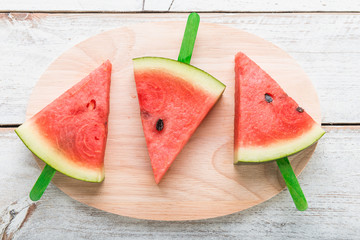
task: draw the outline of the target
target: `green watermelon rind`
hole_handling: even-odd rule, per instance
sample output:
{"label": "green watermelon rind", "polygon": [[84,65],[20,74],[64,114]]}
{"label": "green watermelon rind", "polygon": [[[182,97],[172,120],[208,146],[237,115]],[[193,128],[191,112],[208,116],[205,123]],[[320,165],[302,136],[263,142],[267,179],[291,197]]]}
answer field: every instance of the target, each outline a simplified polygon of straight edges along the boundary
{"label": "green watermelon rind", "polygon": [[235,149],[235,155],[234,164],[238,164],[242,162],[247,162],[252,163],[259,162],[266,162],[276,160],[285,157],[290,156],[303,150],[314,144],[316,142],[326,133],[318,124],[314,123],[313,127],[308,131],[301,136],[296,138],[292,140],[291,139],[280,141],[276,144],[274,144],[264,147],[240,147],[237,149]]}
{"label": "green watermelon rind", "polygon": [[26,122],[19,127],[15,131],[21,140],[30,151],[40,159],[53,168],[62,173],[70,177],[80,180],[90,182],[102,182],[104,178],[104,168],[100,169],[92,169],[81,166],[75,163],[60,152],[55,150],[49,143],[44,136],[41,136],[36,128],[35,124],[30,122]]}
{"label": "green watermelon rind", "polygon": [[146,57],[133,58],[134,67],[137,71],[141,69],[148,70],[152,68],[173,74],[179,77],[193,85],[197,86],[201,89],[205,90],[211,94],[217,96],[221,96],[226,87],[223,83],[208,73],[203,70],[193,66],[189,64],[183,63],[169,58],[146,56]]}

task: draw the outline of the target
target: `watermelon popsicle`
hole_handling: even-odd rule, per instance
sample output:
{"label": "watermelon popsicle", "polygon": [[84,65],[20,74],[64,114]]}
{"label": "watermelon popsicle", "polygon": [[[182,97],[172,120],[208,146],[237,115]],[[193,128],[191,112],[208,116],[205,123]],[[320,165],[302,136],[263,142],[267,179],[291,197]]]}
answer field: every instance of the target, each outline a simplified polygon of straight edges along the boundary
{"label": "watermelon popsicle", "polygon": [[222,94],[226,86],[207,73],[189,64],[191,59],[200,19],[198,13],[191,13],[188,18],[180,51],[178,61],[166,58],[152,57],[143,57],[133,59],[134,69],[134,75],[139,103],[142,124],[147,147],[154,175],[155,182],[159,183],[169,168],[172,163],[210,110],[215,104]]}
{"label": "watermelon popsicle", "polygon": [[274,79],[270,76],[245,54],[240,52],[235,56],[235,71],[236,75],[235,84],[235,132],[234,137],[235,163],[244,162],[262,162],[276,160],[287,186],[296,206],[300,210],[306,210],[307,206],[307,202],[287,157],[306,148],[314,143],[325,133],[317,123],[293,99],[287,95]]}
{"label": "watermelon popsicle", "polygon": [[36,201],[40,199],[56,171],[80,180],[92,182],[101,182],[104,178],[104,158],[107,136],[107,126],[109,110],[109,97],[112,65],[110,61],[106,61],[100,66],[83,79],[61,95],[52,102],[21,125],[15,131],[24,143],[39,159],[43,160],[46,164],[42,172],[30,193],[30,199]]}

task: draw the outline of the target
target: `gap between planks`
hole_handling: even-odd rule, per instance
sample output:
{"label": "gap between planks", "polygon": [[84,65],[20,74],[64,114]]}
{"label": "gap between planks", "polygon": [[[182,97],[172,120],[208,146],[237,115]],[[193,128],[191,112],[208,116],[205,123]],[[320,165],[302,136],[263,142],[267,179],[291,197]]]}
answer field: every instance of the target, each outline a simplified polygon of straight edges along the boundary
{"label": "gap between planks", "polygon": [[[331,130],[340,129],[338,130],[345,129],[351,129],[360,130],[360,123],[322,123],[321,126],[326,130]],[[9,131],[13,131],[22,124],[0,124],[0,131],[2,132]]]}

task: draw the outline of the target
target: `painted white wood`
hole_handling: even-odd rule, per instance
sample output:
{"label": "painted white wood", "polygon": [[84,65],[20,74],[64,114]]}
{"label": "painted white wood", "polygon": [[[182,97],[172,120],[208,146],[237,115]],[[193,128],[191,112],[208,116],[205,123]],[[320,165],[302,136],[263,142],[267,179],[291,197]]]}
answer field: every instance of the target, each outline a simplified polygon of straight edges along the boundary
{"label": "painted white wood", "polygon": [[144,10],[147,11],[168,11],[171,9],[173,2],[173,0],[145,0],[144,6]]}
{"label": "painted white wood", "polygon": [[71,12],[94,11],[99,12],[103,11],[114,12],[124,12],[141,11],[143,7],[143,0],[106,0],[102,1],[94,0],[60,0],[62,1],[54,0],[36,0],[32,1],[24,0],[2,0],[0,6],[0,11],[50,11]]}
{"label": "painted white wood", "polygon": [[305,0],[301,1],[295,0],[244,0],[195,0],[133,0],[129,1],[121,0],[108,0],[104,1],[90,0],[64,0],[60,1],[54,0],[35,0],[31,1],[23,0],[1,0],[0,11],[54,11],[77,12],[88,11],[127,12],[137,12],[143,10],[143,3],[145,11],[178,11],[182,12],[197,11],[206,11],[215,12],[220,11],[243,12],[252,12],[303,11],[360,11],[360,1],[348,0]]}
{"label": "painted white wood", "polygon": [[[360,46],[357,41],[360,37],[360,14],[208,14],[200,14],[202,22],[210,22],[223,24],[244,30],[257,35],[275,44],[289,53],[303,68],[317,89],[320,100],[323,119],[322,122],[359,122],[360,108],[354,107],[358,105],[358,94],[360,90],[360,74],[358,62],[360,58]],[[33,87],[47,66],[63,52],[72,46],[98,33],[118,27],[144,22],[157,21],[186,21],[187,14],[60,14],[13,14],[0,14],[0,47],[2,56],[0,60],[1,71],[0,80],[0,113],[0,124],[11,124],[24,122],[27,103]]]}
{"label": "painted white wood", "polygon": [[[29,239],[153,239],[208,239],[262,239],[355,239],[359,238],[360,192],[359,182],[360,128],[325,128],[328,132],[319,143],[315,153],[299,179],[310,206],[306,212],[296,212],[287,190],[266,202],[245,211],[227,216],[208,220],[185,222],[162,222],[138,220],[106,213],[76,202],[51,184],[41,201],[32,206],[26,196],[40,173],[32,156],[10,128],[0,130],[0,206],[0,238]],[[360,89],[358,62],[360,58],[360,44],[359,14],[201,14],[202,21],[221,23],[239,28],[269,40],[285,50],[298,61],[313,82],[318,91],[322,108],[323,122],[359,122],[358,94]],[[93,35],[113,28],[141,22],[177,20],[185,21],[187,14],[27,14],[0,14],[0,124],[15,124],[24,121],[26,106],[32,88],[47,66],[64,51],[79,42]],[[203,1],[178,0],[90,1],[1,0],[0,11],[109,11],[113,12],[134,11],[146,11],[167,11],[171,5],[170,11],[229,11],[233,12],[320,11],[360,11],[360,2],[352,0],[256,1]]]}
{"label": "painted white wood", "polygon": [[[360,233],[359,223],[360,207],[360,166],[359,162],[360,148],[360,128],[348,128],[326,127],[327,134],[320,140],[315,153],[299,179],[301,185],[309,203],[309,209],[304,212],[300,212],[295,209],[287,189],[268,201],[247,210],[227,216],[207,220],[180,222],[166,222],[139,220],[107,213],[87,206],[72,199],[51,184],[40,201],[36,203],[36,207],[26,210],[27,216],[24,221],[20,229],[11,229],[14,239],[136,239],[264,239],[357,239]],[[0,184],[0,210],[1,214],[0,219],[5,219],[7,214],[4,210],[19,209],[19,206],[27,207],[29,203],[24,200],[32,185],[40,172],[31,155],[11,129],[0,131],[0,177],[2,184]]]}
{"label": "painted white wood", "polygon": [[0,236],[2,236],[2,239],[11,239],[16,231],[21,228],[23,224],[27,219],[31,213],[36,207],[36,204],[32,202],[28,196],[25,197],[16,201],[12,203],[8,206],[2,209],[0,213]]}
{"label": "painted white wood", "polygon": [[[300,1],[296,0],[266,0],[268,1],[260,0],[224,0],[220,1],[212,0],[200,0],[196,1],[190,0],[174,0],[174,1],[169,11],[219,11],[242,12],[272,12],[283,11],[287,12],[296,11],[360,11],[360,2],[352,0],[329,0],[325,1],[321,0],[304,0]],[[155,1],[153,0],[145,0],[148,1]],[[158,7],[163,6],[159,4]]]}

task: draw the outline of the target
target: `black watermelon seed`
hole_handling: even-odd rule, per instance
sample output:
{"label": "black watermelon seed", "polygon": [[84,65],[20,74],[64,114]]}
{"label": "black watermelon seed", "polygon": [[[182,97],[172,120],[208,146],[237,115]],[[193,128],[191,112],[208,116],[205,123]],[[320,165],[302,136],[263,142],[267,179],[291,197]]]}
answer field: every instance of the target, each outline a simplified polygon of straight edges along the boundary
{"label": "black watermelon seed", "polygon": [[159,119],[156,124],[156,130],[158,131],[162,131],[164,127],[164,123],[162,119]]}
{"label": "black watermelon seed", "polygon": [[265,95],[265,100],[269,103],[270,103],[274,100],[273,99],[267,92]]}
{"label": "black watermelon seed", "polygon": [[300,113],[304,112],[304,109],[300,107],[297,107],[296,110]]}

